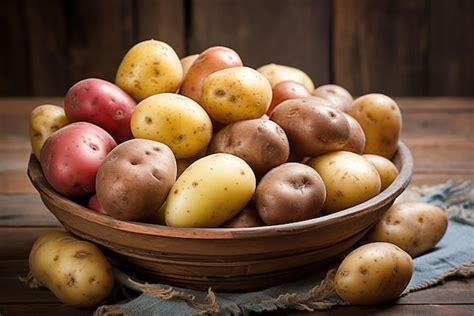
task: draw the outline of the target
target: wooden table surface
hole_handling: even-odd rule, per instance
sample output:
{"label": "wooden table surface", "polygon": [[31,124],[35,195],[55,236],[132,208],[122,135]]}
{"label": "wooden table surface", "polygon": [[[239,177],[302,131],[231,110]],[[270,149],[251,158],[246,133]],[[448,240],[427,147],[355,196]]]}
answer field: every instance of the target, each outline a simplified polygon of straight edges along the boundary
{"label": "wooden table surface", "polygon": [[[28,133],[28,120],[30,111],[37,105],[45,103],[62,104],[62,100],[57,98],[16,98],[0,100],[0,199],[0,315],[82,315],[91,315],[91,311],[75,309],[61,304],[47,289],[31,289],[19,282],[18,277],[27,275],[27,260],[30,248],[36,237],[41,233],[59,225],[56,219],[43,205],[37,193],[29,182],[26,173],[27,162],[30,152]],[[415,161],[415,173],[411,184],[437,184],[453,178],[470,180],[474,182],[474,98],[401,98],[397,100],[402,110],[403,120],[402,139],[412,151]],[[450,280],[441,285],[407,295],[391,305],[372,307],[340,307],[320,314],[355,314],[380,313],[386,315],[474,315],[474,278]],[[285,314],[298,315],[304,313],[292,312],[278,312],[275,314]]]}

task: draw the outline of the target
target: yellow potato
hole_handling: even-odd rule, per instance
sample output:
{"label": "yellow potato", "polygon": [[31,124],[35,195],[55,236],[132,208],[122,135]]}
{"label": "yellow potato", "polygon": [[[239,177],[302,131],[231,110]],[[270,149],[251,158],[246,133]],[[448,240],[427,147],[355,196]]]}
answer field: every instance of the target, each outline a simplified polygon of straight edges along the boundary
{"label": "yellow potato", "polygon": [[152,95],[167,92],[176,92],[181,84],[183,77],[183,69],[179,58],[173,48],[164,42],[153,40],[148,40],[139,43],[132,47],[127,53],[121,62],[117,71],[115,84],[132,96],[135,100],[140,101]]}
{"label": "yellow potato", "polygon": [[92,307],[97,305],[103,301],[109,295],[113,289],[114,279],[111,266],[98,247],[89,242],[79,240],[67,233],[59,231],[51,231],[38,238],[32,247],[29,258],[29,268],[31,273],[35,279],[47,287],[57,298],[66,304],[78,307]]}
{"label": "yellow potato", "polygon": [[212,124],[210,118],[200,105],[194,101],[184,96],[171,93],[162,93],[150,97],[139,103],[132,114],[131,121],[131,127],[132,133],[135,138],[144,138],[162,142],[170,147],[177,159],[188,158],[197,155],[200,151],[204,150],[211,140],[212,134]]}
{"label": "yellow potato", "polygon": [[354,153],[345,151],[336,151],[313,158],[306,162],[310,166],[316,170],[320,175],[326,187],[327,195],[325,203],[322,210],[326,213],[333,213],[353,206],[361,203],[371,198],[379,193],[381,185],[379,174],[373,165],[363,157]]}
{"label": "yellow potato", "polygon": [[433,205],[422,202],[404,202],[394,204],[382,217],[376,225],[371,229],[366,237],[367,242],[380,241],[389,242],[398,246],[414,257],[432,249],[441,239],[447,230],[448,222],[447,214],[441,209]]}
{"label": "yellow potato", "polygon": [[199,55],[200,54],[194,54],[185,57],[180,60],[182,66],[183,72],[183,78],[185,77],[189,69]]}
{"label": "yellow potato", "polygon": [[397,104],[394,100],[387,96],[382,94],[368,94],[357,98],[347,112],[358,121],[364,132],[366,139],[364,153],[369,154],[376,154],[391,159],[397,149],[399,137],[402,125],[402,120],[401,113]]}
{"label": "yellow potato", "polygon": [[398,176],[399,172],[396,166],[388,159],[384,157],[376,155],[368,154],[364,154],[363,157],[373,164],[375,168],[376,168],[381,180],[381,191],[385,190],[396,178]]}
{"label": "yellow potato", "polygon": [[37,159],[40,159],[40,153],[44,143],[49,136],[54,132],[69,123],[68,119],[67,119],[63,108],[55,105],[45,104],[33,109],[30,116],[29,133],[32,150]]}
{"label": "yellow potato", "polygon": [[300,69],[288,66],[276,64],[267,64],[257,69],[257,71],[263,74],[267,78],[273,88],[277,84],[283,81],[294,81],[302,84],[310,93],[315,89],[314,84],[309,76],[304,72]]}
{"label": "yellow potato", "polygon": [[205,149],[201,151],[196,155],[188,158],[178,159],[176,160],[177,166],[177,178],[195,161],[202,157],[206,155],[207,149],[208,148],[203,148]]}
{"label": "yellow potato", "polygon": [[265,114],[271,102],[272,96],[272,89],[267,79],[254,69],[247,67],[233,67],[217,71],[211,74],[204,80],[201,99],[201,105],[209,114],[216,121],[227,124],[238,121],[250,119],[258,118]]}
{"label": "yellow potato", "polygon": [[345,300],[352,304],[361,305],[366,305],[383,303],[398,298],[410,281],[413,271],[413,263],[411,257],[401,249],[395,245],[388,243],[378,242],[364,245],[356,249],[347,255],[340,265],[336,273],[335,282],[335,288],[338,295]]}
{"label": "yellow potato", "polygon": [[242,159],[230,154],[220,153],[207,156],[196,161],[182,173],[171,190],[166,201],[165,220],[167,225],[178,227],[218,227],[238,213],[252,198],[256,185],[255,175],[249,165]]}

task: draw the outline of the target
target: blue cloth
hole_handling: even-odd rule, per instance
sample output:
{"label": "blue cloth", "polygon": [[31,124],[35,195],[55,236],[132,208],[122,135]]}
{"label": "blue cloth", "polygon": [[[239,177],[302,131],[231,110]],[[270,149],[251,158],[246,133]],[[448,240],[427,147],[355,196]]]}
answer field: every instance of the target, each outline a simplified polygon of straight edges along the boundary
{"label": "blue cloth", "polygon": [[[472,265],[474,261],[474,197],[471,184],[467,182],[448,182],[439,186],[415,190],[416,199],[434,204],[446,209],[450,215],[447,233],[432,251],[414,259],[414,273],[405,293],[422,289],[439,282],[451,271],[464,265]],[[252,312],[272,311],[281,308],[293,308],[303,310],[325,309],[335,305],[346,305],[334,292],[329,290],[331,286],[327,288],[329,292],[314,296],[320,298],[319,303],[315,303],[314,300],[305,300],[309,295],[309,291],[325,279],[327,271],[322,271],[304,279],[276,286],[260,291],[248,293],[215,293],[215,303],[209,305],[218,306],[219,315],[246,315]],[[127,311],[134,315],[194,315],[201,310],[190,306],[182,299],[175,299],[165,300],[145,294],[142,294],[132,300],[109,307]],[[173,289],[195,297],[195,301],[203,303],[213,300],[206,297],[207,293],[178,288]],[[170,288],[165,285],[157,285],[163,288]]]}

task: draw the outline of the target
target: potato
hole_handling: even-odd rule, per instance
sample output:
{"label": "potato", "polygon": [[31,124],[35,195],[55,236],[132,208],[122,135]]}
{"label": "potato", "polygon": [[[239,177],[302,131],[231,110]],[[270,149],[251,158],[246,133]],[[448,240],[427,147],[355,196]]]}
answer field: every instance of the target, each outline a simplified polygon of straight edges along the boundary
{"label": "potato", "polygon": [[167,225],[178,227],[218,227],[238,213],[250,200],[255,190],[256,180],[253,171],[244,160],[233,155],[222,153],[210,155],[199,159],[186,169],[173,186],[166,201],[165,220]]}
{"label": "potato", "polygon": [[111,83],[101,79],[89,78],[80,81],[72,86],[68,91],[64,99],[64,107],[67,118],[72,122],[84,121],[92,123],[104,129],[119,143],[132,138],[133,136],[130,129],[130,118],[133,111],[136,106],[136,101],[117,86]]}
{"label": "potato", "polygon": [[270,104],[272,96],[271,86],[265,77],[253,69],[248,67],[233,67],[214,72],[205,79],[202,88],[202,94],[200,102],[202,106],[213,119],[221,123],[227,124],[242,120],[258,118],[265,114]]}
{"label": "potato", "polygon": [[90,209],[102,214],[108,215],[100,204],[99,200],[97,199],[97,195],[95,194],[93,195],[92,195],[88,201],[87,206]]}
{"label": "potato", "polygon": [[343,151],[336,151],[310,159],[306,163],[317,171],[323,180],[327,191],[327,197],[323,208],[323,212],[328,213],[333,213],[353,206],[361,203],[371,198],[379,193],[381,185],[380,178],[375,167],[371,163],[361,156],[351,152]]}
{"label": "potato", "polygon": [[32,151],[36,158],[40,160],[40,153],[45,141],[51,134],[69,123],[68,119],[67,119],[63,108],[55,105],[47,104],[41,105],[34,108],[30,116],[29,129],[29,133]]}
{"label": "potato", "polygon": [[190,55],[180,59],[181,64],[183,69],[183,79],[185,78],[189,69],[199,55],[200,54],[194,54]]}
{"label": "potato", "polygon": [[288,66],[276,64],[267,64],[257,69],[257,71],[263,74],[267,78],[270,83],[272,87],[283,81],[294,81],[300,83],[310,92],[314,90],[314,85],[310,77],[304,72],[300,69]]}
{"label": "potato", "polygon": [[258,118],[260,119],[247,120],[236,122],[228,125],[219,131],[213,138],[208,148],[208,153],[217,153],[219,152],[232,154],[241,158],[248,163],[258,179],[267,171],[287,161],[289,153],[289,145],[287,137],[284,131],[274,122],[267,119]]}
{"label": "potato", "polygon": [[379,304],[392,300],[397,299],[407,286],[412,276],[413,270],[413,263],[411,257],[405,252],[395,245],[388,243],[378,242],[364,245],[354,250],[346,256],[338,268],[335,278],[335,288],[338,295],[345,300],[352,304],[361,305]]}
{"label": "potato", "polygon": [[89,195],[95,192],[95,180],[97,172],[105,156],[116,146],[116,142],[106,131],[99,127],[90,123],[84,122],[76,122],[62,128],[49,136],[45,143],[41,152],[40,161],[43,173],[49,184],[57,191],[68,197],[72,197]]}
{"label": "potato", "polygon": [[397,149],[399,137],[402,125],[402,120],[400,111],[396,102],[388,96],[381,94],[367,94],[356,99],[353,103],[351,108],[348,113],[358,121],[364,131],[366,141],[364,153],[369,154],[376,154],[391,159]]}
{"label": "potato", "polygon": [[170,93],[162,93],[150,97],[139,103],[132,114],[131,123],[132,132],[135,138],[143,138],[153,140],[164,143],[170,147],[177,159],[188,158],[196,155],[208,145],[212,136],[212,124],[208,115],[201,106],[194,101],[184,96]]}
{"label": "potato", "polygon": [[222,225],[222,227],[229,228],[236,228],[255,227],[264,226],[264,224],[260,218],[257,211],[255,207],[250,203],[248,205],[233,217]]}
{"label": "potato", "polygon": [[155,40],[148,40],[139,43],[132,47],[123,58],[118,68],[115,80],[116,85],[132,96],[135,100],[140,101],[152,95],[167,92],[176,92],[180,86],[183,78],[183,69],[179,58],[171,46],[163,42]]}
{"label": "potato", "polygon": [[376,168],[381,180],[381,191],[385,190],[398,176],[399,172],[397,168],[391,161],[384,157],[376,155],[366,154],[362,156],[373,164],[375,168]]}
{"label": "potato", "polygon": [[330,108],[320,103],[316,100],[308,97],[309,98],[287,100],[280,104],[271,114],[270,119],[283,128],[289,140],[291,150],[296,157],[315,156],[331,151],[339,150],[343,147],[349,137],[350,133],[349,123],[343,113],[335,109]]}
{"label": "potato", "polygon": [[366,237],[366,242],[380,241],[393,243],[404,250],[413,257],[415,257],[432,249],[439,242],[446,232],[448,224],[448,220],[446,212],[435,206],[427,203],[410,201],[412,202],[403,202],[394,204],[382,217],[379,221],[369,232]]}
{"label": "potato", "polygon": [[344,145],[340,150],[349,151],[359,154],[362,154],[365,146],[365,135],[359,123],[351,116],[345,113],[344,114],[349,124],[350,131],[348,139]]}
{"label": "potato", "polygon": [[206,154],[207,148],[204,148],[204,149],[197,154],[197,155],[187,158],[178,159],[176,160],[177,166],[177,177],[179,177],[192,163],[200,158],[204,157]]}
{"label": "potato", "polygon": [[271,115],[275,107],[279,105],[282,102],[286,100],[305,97],[310,96],[310,94],[306,88],[301,84],[297,82],[293,81],[282,81],[272,87],[272,100],[268,110],[266,114]]}
{"label": "potato", "polygon": [[133,139],[119,145],[110,152],[104,160],[97,174],[96,183],[97,198],[107,214],[122,220],[143,221],[147,219],[160,208],[166,198],[168,193],[175,181],[177,170],[175,158],[170,148],[164,144],[154,141],[143,139]]}
{"label": "potato", "polygon": [[347,90],[340,86],[332,84],[327,84],[317,87],[312,93],[313,96],[317,96],[329,100],[334,106],[334,107],[344,112],[348,112],[352,106],[353,98],[351,94]]}
{"label": "potato", "polygon": [[199,103],[203,92],[203,84],[205,79],[211,74],[217,71],[232,67],[236,67],[243,66],[242,62],[238,54],[233,50],[229,48],[220,46],[214,46],[216,47],[211,47],[201,53],[190,67],[187,74],[184,79],[180,89],[180,94],[184,95]]}
{"label": "potato", "polygon": [[269,171],[262,179],[257,187],[255,195],[255,202],[259,216],[263,222],[270,225],[294,222],[313,218],[318,216],[325,200],[326,196],[326,190],[323,181],[317,172],[312,168],[300,163],[285,163]]}
{"label": "potato", "polygon": [[111,266],[99,248],[89,242],[79,240],[67,233],[59,231],[51,231],[37,238],[32,248],[29,257],[29,269],[34,278],[45,286],[61,301],[66,304],[77,307],[92,307],[96,306],[106,299],[113,290],[114,280]]}

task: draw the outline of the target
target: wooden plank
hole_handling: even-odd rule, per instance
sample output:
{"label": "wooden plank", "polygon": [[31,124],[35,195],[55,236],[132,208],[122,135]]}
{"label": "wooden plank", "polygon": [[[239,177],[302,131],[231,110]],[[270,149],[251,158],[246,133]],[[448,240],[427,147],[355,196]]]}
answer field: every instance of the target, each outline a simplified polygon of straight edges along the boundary
{"label": "wooden plank", "polygon": [[[67,21],[71,31],[68,37],[68,49],[67,88],[83,78],[94,77],[114,82],[116,71],[121,60],[130,47],[134,44],[133,31],[133,2],[126,0],[117,0],[112,2],[105,0],[88,1],[72,0],[67,2]],[[65,95],[65,91],[59,95]]]}
{"label": "wooden plank", "polygon": [[403,315],[428,315],[432,316],[465,315],[472,315],[473,305],[438,305],[436,302],[435,304],[415,306],[411,305],[390,305],[368,306],[343,306],[334,308],[330,310],[313,312],[313,313],[304,312],[286,311],[280,310],[276,312],[272,312],[272,315],[303,316],[313,315],[322,316],[330,315],[333,316],[360,315],[382,315],[386,316]]}
{"label": "wooden plank", "polygon": [[180,57],[184,57],[186,53],[185,6],[185,0],[179,0],[171,1],[165,0],[136,0],[136,10],[135,21],[136,31],[135,42],[151,39],[155,39],[163,41],[173,47],[176,52]]}
{"label": "wooden plank", "polygon": [[63,95],[68,87],[67,76],[67,68],[70,62],[67,51],[68,43],[68,36],[67,32],[68,20],[66,16],[66,9],[65,2],[61,0],[43,1],[36,1],[26,0],[24,1],[29,42],[29,50],[28,52],[30,60],[32,95],[48,96],[53,95]]}
{"label": "wooden plank", "polygon": [[334,82],[344,87],[356,96],[372,92],[379,92],[394,96],[412,95],[413,96],[424,95],[426,90],[426,69],[428,26],[426,11],[428,5],[426,0],[404,0],[400,1],[390,0],[373,1],[369,0],[356,1],[348,0],[334,0],[333,44],[332,55],[334,78]]}
{"label": "wooden plank", "polygon": [[12,227],[17,226],[57,226],[61,225],[50,211],[43,204],[38,194],[31,194],[17,195],[19,194],[6,195],[2,194],[0,197],[0,205],[2,205],[2,211],[0,214],[0,226],[8,226]]}
{"label": "wooden plank", "polygon": [[[301,0],[297,2],[286,0],[265,0],[257,1],[249,0],[237,1],[193,0],[191,3],[189,37],[189,53],[198,53],[211,46],[220,45],[227,46],[235,50],[241,57],[245,65],[252,67],[258,67],[270,63],[278,63],[300,68],[309,74],[317,86],[331,81],[329,68],[330,54],[329,36],[330,22],[330,0]],[[232,12],[231,16],[222,12]]]}
{"label": "wooden plank", "polygon": [[38,237],[40,235],[50,230],[61,229],[55,226],[53,227],[0,227],[0,240],[2,240],[2,246],[0,249],[0,260],[4,260],[23,259],[28,258],[31,248],[34,242]]}
{"label": "wooden plank", "polygon": [[11,96],[30,95],[31,90],[29,54],[26,26],[26,20],[24,12],[24,5],[19,1],[3,1],[0,6],[0,28],[2,31],[2,42],[5,43],[0,50],[0,95],[5,96]]}
{"label": "wooden plank", "polygon": [[59,315],[78,316],[93,315],[93,311],[89,310],[74,308],[61,303],[51,304],[30,304],[26,305],[22,303],[18,304],[8,304],[0,305],[0,315],[20,315],[29,316],[27,315],[36,316],[46,316]]}
{"label": "wooden plank", "polygon": [[429,23],[430,27],[428,69],[429,87],[428,94],[437,96],[442,95],[474,95],[474,91],[472,83],[474,80],[474,60],[472,56],[474,49],[474,37],[472,33],[474,29],[474,2],[470,0],[455,0],[451,1],[433,0],[430,3],[430,19]]}

